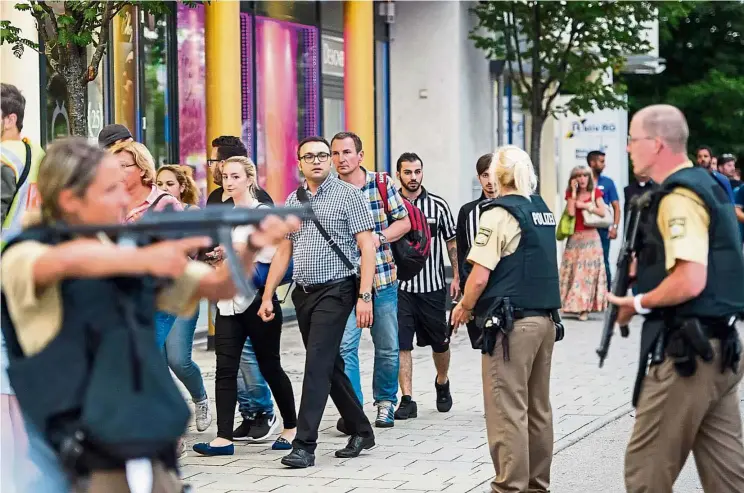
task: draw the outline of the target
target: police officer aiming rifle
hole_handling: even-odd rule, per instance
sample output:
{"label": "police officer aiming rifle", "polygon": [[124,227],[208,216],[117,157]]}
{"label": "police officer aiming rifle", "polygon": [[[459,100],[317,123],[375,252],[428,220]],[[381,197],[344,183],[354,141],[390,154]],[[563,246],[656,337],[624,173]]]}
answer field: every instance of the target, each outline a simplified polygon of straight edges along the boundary
{"label": "police officer aiming rifle", "polygon": [[488,441],[496,476],[490,484],[493,492],[532,491],[548,492],[553,448],[553,424],[549,393],[549,383],[554,342],[564,336],[557,310],[561,307],[555,236],[555,218],[539,195],[534,195],[537,179],[529,155],[515,146],[503,146],[494,152],[491,164],[499,197],[482,203],[479,227],[467,259],[473,266],[465,286],[463,298],[453,310],[452,325],[456,328],[474,318],[481,334],[469,334],[474,347],[482,352],[482,372]]}
{"label": "police officer aiming rifle", "polygon": [[[203,263],[189,261],[187,255],[196,248],[210,246],[211,239],[196,237],[138,246],[117,246],[105,237],[74,237],[60,233],[53,225],[116,224],[124,220],[129,198],[124,186],[122,168],[114,157],[80,139],[70,138],[54,142],[40,166],[38,183],[42,202],[41,222],[11,240],[2,252],[2,328],[8,347],[10,361],[8,372],[29,428],[41,434],[56,454],[57,462],[42,468],[41,482],[63,468],[73,486],[90,493],[130,492],[126,468],[144,458],[149,467],[135,478],[146,482],[155,493],[172,493],[182,490],[176,475],[175,444],[188,424],[189,412],[154,341],[154,311],[158,309],[189,317],[201,297],[217,300],[232,297],[236,291],[226,267],[215,270]],[[296,218],[284,220],[269,216],[259,225],[240,257],[246,269],[252,269],[254,253],[263,246],[275,243],[300,224]],[[25,491],[66,491],[70,488],[50,490],[38,484],[19,489]]]}
{"label": "police officer aiming rifle", "polygon": [[[628,493],[669,493],[690,452],[694,455],[703,488],[706,493],[744,492],[744,451],[738,391],[742,375],[740,367],[740,341],[735,325],[736,318],[744,311],[744,263],[734,213],[723,189],[704,169],[694,167],[687,157],[686,148],[689,131],[684,115],[674,106],[654,105],[637,112],[631,122],[627,148],[636,174],[648,176],[660,185],[642,213],[637,258],[637,296],[609,296],[609,301],[619,307],[617,324],[626,326],[634,314],[644,315],[639,367],[633,399],[637,417],[625,456],[625,482]],[[661,340],[661,349],[649,367],[648,361]]]}

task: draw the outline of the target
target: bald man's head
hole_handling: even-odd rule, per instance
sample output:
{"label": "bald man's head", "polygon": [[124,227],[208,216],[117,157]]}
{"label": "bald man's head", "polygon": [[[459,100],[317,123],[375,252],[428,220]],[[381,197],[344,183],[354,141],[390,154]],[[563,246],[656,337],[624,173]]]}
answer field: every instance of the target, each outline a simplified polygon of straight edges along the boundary
{"label": "bald man's head", "polygon": [[668,146],[673,153],[686,153],[687,143],[689,135],[689,129],[684,114],[676,107],[669,105],[651,105],[640,110],[633,118],[638,119],[643,129],[649,138],[653,138],[657,137]]}

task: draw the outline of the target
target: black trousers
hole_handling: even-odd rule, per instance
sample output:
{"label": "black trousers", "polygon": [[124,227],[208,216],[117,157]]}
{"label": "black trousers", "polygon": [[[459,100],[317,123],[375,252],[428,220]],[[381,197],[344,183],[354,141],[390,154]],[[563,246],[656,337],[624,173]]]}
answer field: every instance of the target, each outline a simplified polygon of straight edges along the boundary
{"label": "black trousers", "polygon": [[280,341],[283,317],[279,301],[274,299],[274,308],[275,318],[268,322],[263,322],[257,313],[261,303],[260,294],[247,309],[242,313],[231,316],[224,316],[217,314],[215,325],[216,380],[217,436],[232,441],[237,393],[237,378],[242,351],[247,337],[250,337],[260,370],[273,394],[282,416],[284,427],[288,429],[296,427],[297,422],[294,397],[291,382],[281,365],[280,354]]}
{"label": "black trousers", "polygon": [[344,363],[339,350],[347,320],[357,300],[356,284],[353,279],[341,283],[318,289],[306,294],[300,286],[293,291],[293,300],[296,311],[299,328],[306,348],[306,358],[297,433],[293,446],[314,453],[316,447],[319,427],[329,394],[351,433],[366,437],[373,437],[373,431],[349,380],[344,371]]}

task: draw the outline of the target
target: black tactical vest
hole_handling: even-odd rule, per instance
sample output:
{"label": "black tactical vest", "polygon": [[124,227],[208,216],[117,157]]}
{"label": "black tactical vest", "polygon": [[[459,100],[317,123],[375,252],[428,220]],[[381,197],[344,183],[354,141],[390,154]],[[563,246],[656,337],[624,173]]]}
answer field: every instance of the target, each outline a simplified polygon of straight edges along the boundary
{"label": "black tactical vest", "polygon": [[[686,188],[696,193],[703,201],[710,217],[708,262],[706,287],[699,296],[667,311],[659,311],[657,315],[675,315],[679,317],[722,318],[744,311],[744,263],[736,218],[732,206],[723,189],[706,170],[696,167],[682,168],[669,176],[653,194],[649,207],[643,212],[638,257],[638,272],[637,281],[639,292],[646,293],[657,287],[667,275],[665,264],[665,252],[662,238],[657,222],[659,207],[662,198],[678,187]],[[684,235],[685,224],[673,225]]]}
{"label": "black tactical vest", "polygon": [[[2,330],[7,344],[9,360],[8,376],[24,413],[58,454],[72,436],[82,437],[84,451],[69,467],[82,475],[93,469],[121,468],[127,459],[144,457],[162,460],[170,467],[175,465],[175,443],[185,430],[190,416],[190,411],[168,371],[163,355],[155,345],[154,330],[155,296],[158,284],[156,279],[147,276],[100,279],[68,279],[61,282],[62,318],[61,330],[43,350],[26,358],[17,340],[15,329],[2,292]],[[26,231],[8,243],[6,249],[29,239],[53,246],[66,240],[46,228],[38,227]]]}
{"label": "black tactical vest", "polygon": [[531,200],[519,195],[508,195],[481,203],[481,215],[486,211],[495,207],[502,207],[518,221],[521,229],[521,239],[515,252],[501,259],[490,276],[487,286],[476,304],[475,313],[480,314],[487,310],[496,298],[509,297],[514,308],[526,310],[549,310],[561,308],[555,234],[556,221],[554,216],[539,195],[532,195]]}

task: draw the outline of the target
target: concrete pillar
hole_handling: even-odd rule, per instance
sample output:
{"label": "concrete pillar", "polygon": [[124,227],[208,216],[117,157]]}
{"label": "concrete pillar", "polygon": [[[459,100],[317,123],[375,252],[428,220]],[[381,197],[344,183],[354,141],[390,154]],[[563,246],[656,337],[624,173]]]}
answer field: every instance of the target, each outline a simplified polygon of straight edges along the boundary
{"label": "concrete pillar", "polygon": [[[241,66],[240,49],[241,45],[240,32],[240,3],[235,1],[215,0],[205,5],[206,93],[206,144],[208,155],[212,152],[211,141],[221,135],[240,136],[242,124],[241,105]],[[208,348],[213,350],[214,328],[212,321],[212,305],[210,305],[208,337]],[[212,174],[207,172],[208,193],[216,188],[212,178]]]}
{"label": "concrete pillar", "polygon": [[362,140],[365,154],[365,167],[370,170],[375,170],[375,110],[374,87],[374,3],[369,1],[345,1],[344,6],[344,90],[346,129],[359,135]]}

